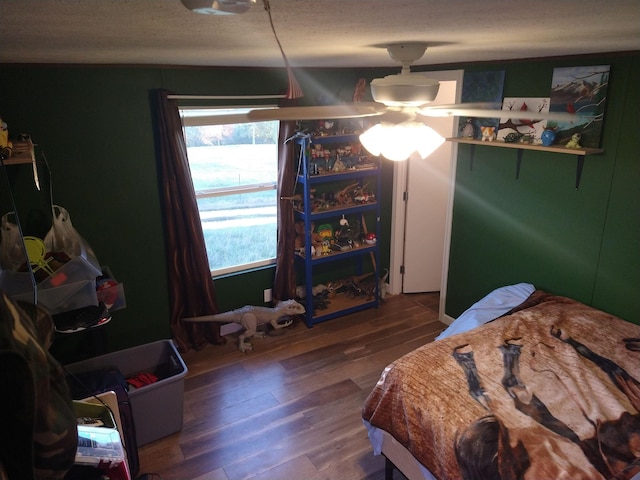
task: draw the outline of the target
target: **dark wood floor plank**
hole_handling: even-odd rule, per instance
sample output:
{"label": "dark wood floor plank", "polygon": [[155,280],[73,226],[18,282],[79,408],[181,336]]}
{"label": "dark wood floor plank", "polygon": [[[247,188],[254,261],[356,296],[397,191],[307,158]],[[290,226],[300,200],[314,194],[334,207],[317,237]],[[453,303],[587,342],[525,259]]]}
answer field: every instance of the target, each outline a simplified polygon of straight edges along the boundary
{"label": "dark wood floor plank", "polygon": [[249,471],[245,468],[240,471],[233,469],[233,466],[226,469],[229,480],[251,479],[256,480],[293,479],[305,479],[310,478],[317,474],[317,470],[304,454],[294,459],[280,464],[268,470],[258,473]]}
{"label": "dark wood floor plank", "polygon": [[180,464],[172,466],[167,470],[168,474],[172,474],[184,479],[190,479],[205,473],[237,462],[242,459],[250,459],[258,452],[269,450],[278,444],[281,440],[299,431],[308,428],[308,422],[300,417],[269,428],[267,435],[263,432],[255,433],[248,431],[246,436],[233,443],[218,444],[213,438],[206,442],[197,442],[196,448],[189,448],[183,444],[185,459]]}
{"label": "dark wood floor plank", "polygon": [[280,405],[277,399],[270,392],[257,397],[253,397],[240,401],[233,405],[225,405],[223,408],[214,402],[211,402],[202,407],[192,418],[184,422],[183,429],[186,435],[196,437],[202,434],[206,434],[222,427],[244,421],[248,418],[262,414],[272,408]]}
{"label": "dark wood floor plank", "polygon": [[[266,437],[270,437],[270,441],[277,442],[280,438],[276,435],[272,435],[272,430],[281,428],[283,423],[312,408],[330,403],[354,392],[361,391],[351,380],[345,380],[324,388],[318,389],[310,394],[283,405],[274,405],[270,408],[259,410],[246,408],[244,404],[239,404],[235,412],[227,412],[234,416],[224,429],[212,430],[202,430],[202,423],[195,426],[186,423],[183,429],[186,435],[194,437],[192,441],[181,443],[185,458],[200,454],[212,445],[219,445],[236,444],[242,442],[254,442],[260,440],[257,435],[261,434]],[[207,419],[202,421],[208,423]],[[196,435],[201,432],[205,433]]]}
{"label": "dark wood floor plank", "polygon": [[[209,346],[198,352],[193,351],[182,355],[189,369],[185,383],[183,427],[181,431],[140,448],[141,473],[158,473],[163,480],[264,480],[279,479],[332,480],[337,479],[384,480],[384,459],[373,455],[360,414],[363,403],[386,366],[404,354],[432,340],[446,326],[438,321],[437,309],[439,293],[392,296],[377,309],[362,311],[308,328],[299,322],[277,334],[254,340],[253,352],[243,353],[237,349],[237,334],[229,335],[227,345]],[[393,477],[397,480],[405,478],[397,471]]]}

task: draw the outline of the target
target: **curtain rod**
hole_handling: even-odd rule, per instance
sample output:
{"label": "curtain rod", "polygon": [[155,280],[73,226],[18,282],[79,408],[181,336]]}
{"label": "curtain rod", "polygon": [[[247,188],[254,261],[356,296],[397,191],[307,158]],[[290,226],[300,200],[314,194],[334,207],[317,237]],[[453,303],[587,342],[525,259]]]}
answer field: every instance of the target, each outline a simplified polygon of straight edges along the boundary
{"label": "curtain rod", "polygon": [[171,94],[167,95],[167,99],[182,100],[243,100],[266,99],[275,99],[286,98],[286,95],[251,95],[229,96],[196,95],[188,95]]}

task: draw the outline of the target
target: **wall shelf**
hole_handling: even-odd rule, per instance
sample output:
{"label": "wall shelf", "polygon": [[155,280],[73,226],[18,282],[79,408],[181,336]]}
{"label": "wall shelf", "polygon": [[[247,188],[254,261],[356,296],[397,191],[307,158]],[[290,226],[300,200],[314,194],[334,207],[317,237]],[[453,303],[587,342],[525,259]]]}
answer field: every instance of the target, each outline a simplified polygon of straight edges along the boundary
{"label": "wall shelf", "polygon": [[30,139],[22,141],[14,141],[11,155],[1,160],[4,165],[14,165],[35,163],[34,145]]}
{"label": "wall shelf", "polygon": [[491,142],[465,138],[451,137],[447,141],[463,144],[467,144],[471,146],[470,161],[470,168],[472,170],[475,153],[475,148],[477,145],[501,148],[508,148],[517,150],[517,158],[516,179],[519,178],[520,169],[524,150],[533,150],[542,152],[566,154],[577,156],[576,179],[575,185],[576,191],[579,187],[584,163],[585,156],[604,153],[604,149],[598,148],[590,148],[584,147],[576,149],[572,149],[561,146],[548,146],[518,143],[511,143],[495,140]]}

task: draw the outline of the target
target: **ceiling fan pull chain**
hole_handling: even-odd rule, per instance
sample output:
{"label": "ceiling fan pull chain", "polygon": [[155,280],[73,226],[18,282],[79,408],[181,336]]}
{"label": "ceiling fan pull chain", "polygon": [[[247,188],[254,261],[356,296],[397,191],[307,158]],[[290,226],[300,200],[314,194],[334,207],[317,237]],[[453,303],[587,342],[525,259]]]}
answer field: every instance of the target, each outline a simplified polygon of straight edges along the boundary
{"label": "ceiling fan pull chain", "polygon": [[271,28],[283,58],[288,77],[288,87],[286,95],[286,99],[293,99],[300,98],[304,96],[302,89],[296,79],[291,68],[283,48],[276,32],[271,13],[271,9],[269,0],[263,0],[264,7],[267,12],[269,19]]}

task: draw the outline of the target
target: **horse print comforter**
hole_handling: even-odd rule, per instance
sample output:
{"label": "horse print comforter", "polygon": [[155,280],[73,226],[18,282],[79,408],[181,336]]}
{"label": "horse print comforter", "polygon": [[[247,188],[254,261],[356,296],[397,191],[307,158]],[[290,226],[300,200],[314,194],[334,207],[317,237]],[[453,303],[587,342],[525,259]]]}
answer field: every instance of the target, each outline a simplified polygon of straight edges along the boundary
{"label": "horse print comforter", "polygon": [[508,314],[479,328],[425,345],[402,357],[387,367],[364,404],[362,416],[369,424],[388,432],[438,479],[629,479],[640,471],[640,327],[570,299],[536,291],[519,307]]}

